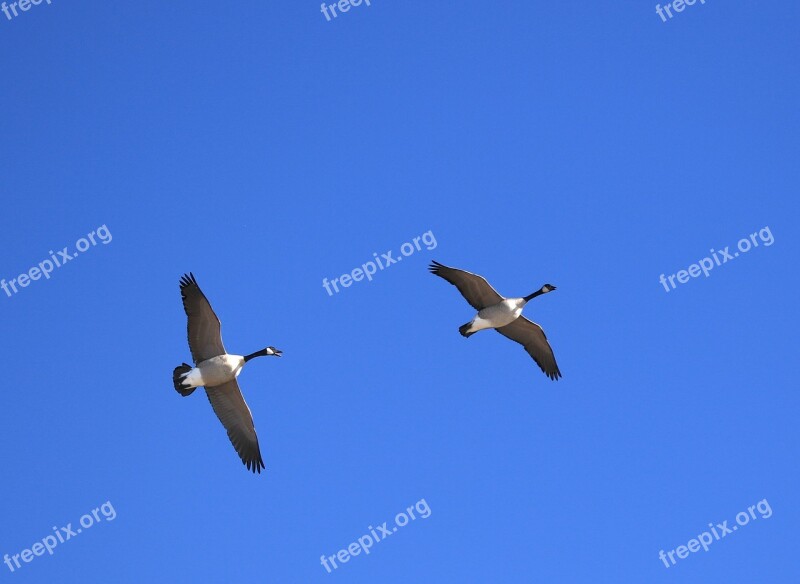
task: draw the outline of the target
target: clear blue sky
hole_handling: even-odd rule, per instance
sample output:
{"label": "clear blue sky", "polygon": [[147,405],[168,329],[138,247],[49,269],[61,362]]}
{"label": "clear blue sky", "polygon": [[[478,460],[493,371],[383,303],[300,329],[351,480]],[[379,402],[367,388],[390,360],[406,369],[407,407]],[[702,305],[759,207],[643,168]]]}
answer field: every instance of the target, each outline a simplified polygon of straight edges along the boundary
{"label": "clear blue sky", "polygon": [[[797,574],[798,478],[797,315],[798,201],[798,3],[698,1],[664,24],[650,2],[412,2],[373,0],[327,22],[316,2],[115,2],[51,0],[0,22],[0,194],[0,278],[11,280],[103,225],[112,236],[9,297],[0,290],[4,391],[0,440],[4,447],[0,554],[16,554],[109,501],[116,513],[13,572],[0,563],[0,580],[12,582],[433,582],[788,582]],[[177,280],[192,270],[222,320],[227,350],[245,354],[273,344],[286,355],[252,362],[239,379],[259,434],[267,472],[254,477],[240,463],[202,391],[183,399],[171,387],[172,368],[190,358]],[[549,281],[559,289],[525,309],[548,333],[564,377],[551,383],[519,347],[490,330],[464,340],[456,330],[474,314],[454,288],[425,271],[430,259],[483,274],[505,295],[525,295]],[[321,284],[431,230],[438,243],[330,297]],[[431,511],[328,574],[320,562],[423,498]],[[773,511],[667,569],[658,557],[765,499]],[[767,226],[774,239],[668,292],[658,281]]]}

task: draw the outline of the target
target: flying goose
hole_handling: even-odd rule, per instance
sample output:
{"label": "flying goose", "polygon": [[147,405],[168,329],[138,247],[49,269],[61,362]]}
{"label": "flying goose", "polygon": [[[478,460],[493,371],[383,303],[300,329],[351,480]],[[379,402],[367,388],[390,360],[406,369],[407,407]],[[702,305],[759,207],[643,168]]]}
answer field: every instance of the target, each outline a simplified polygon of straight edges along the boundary
{"label": "flying goose", "polygon": [[270,355],[280,357],[283,352],[271,346],[257,352],[244,356],[228,354],[221,339],[221,324],[205,296],[192,273],[181,277],[180,286],[184,309],[188,318],[188,340],[195,367],[184,363],[174,369],[173,378],[175,389],[183,396],[189,396],[197,387],[204,386],[209,400],[217,416],[227,431],[227,435],[248,470],[260,473],[264,466],[251,413],[243,397],[236,379],[245,364],[255,357]]}
{"label": "flying goose", "polygon": [[538,290],[527,296],[519,298],[505,298],[496,292],[485,278],[467,271],[449,267],[434,261],[428,268],[432,273],[444,279],[455,286],[472,307],[478,310],[477,314],[470,322],[459,327],[459,332],[466,338],[483,329],[493,328],[506,337],[521,344],[542,370],[552,380],[557,380],[561,375],[552,350],[541,327],[537,324],[520,315],[527,302],[536,297],[551,292],[557,287],[546,283]]}

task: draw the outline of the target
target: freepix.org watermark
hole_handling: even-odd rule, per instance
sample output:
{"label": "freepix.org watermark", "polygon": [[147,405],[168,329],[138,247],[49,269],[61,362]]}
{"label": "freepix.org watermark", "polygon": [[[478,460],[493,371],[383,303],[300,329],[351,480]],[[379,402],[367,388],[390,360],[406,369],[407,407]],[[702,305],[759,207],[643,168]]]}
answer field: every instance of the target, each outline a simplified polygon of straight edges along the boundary
{"label": "freepix.org watermark", "polygon": [[361,281],[365,278],[370,282],[374,274],[396,263],[422,249],[420,242],[430,251],[436,248],[438,244],[431,230],[420,236],[412,238],[413,243],[409,242],[403,244],[400,248],[401,256],[393,257],[393,251],[388,251],[379,257],[377,253],[373,251],[374,261],[369,261],[354,269],[350,273],[346,273],[330,281],[323,277],[323,287],[330,296],[334,295],[331,286],[335,292],[339,292],[338,283],[344,288],[350,287],[355,282]]}
{"label": "freepix.org watermark", "polygon": [[[338,0],[329,5],[324,2],[321,5],[321,11],[328,22],[338,17],[337,8],[339,13],[346,13],[353,7],[357,7],[362,5],[362,0]],[[371,0],[363,0],[363,4],[367,6],[371,6]]]}
{"label": "freepix.org watermark", "polygon": [[24,563],[29,563],[36,557],[44,555],[45,550],[49,555],[53,555],[55,548],[81,533],[84,529],[88,529],[104,520],[113,521],[117,515],[112,503],[108,501],[79,518],[80,527],[73,528],[71,522],[64,527],[51,527],[54,533],[46,536],[40,541],[33,543],[30,548],[13,555],[4,554],[3,561],[12,573],[22,567],[20,560]]}
{"label": "freepix.org watermark", "polygon": [[65,247],[56,253],[49,251],[50,257],[41,261],[37,266],[32,268],[7,282],[5,279],[0,280],[0,288],[10,297],[19,292],[18,288],[25,288],[30,285],[32,281],[36,281],[42,278],[49,279],[55,268],[60,268],[68,262],[74,260],[79,254],[87,251],[100,242],[105,245],[111,242],[113,237],[105,224],[86,236],[79,239],[75,244],[75,250],[70,253],[69,248]]}
{"label": "freepix.org watermark", "polygon": [[427,519],[431,514],[431,510],[424,498],[409,507],[403,512],[398,513],[395,517],[393,527],[388,527],[388,521],[384,522],[375,529],[371,524],[368,528],[370,533],[360,537],[345,548],[340,550],[335,554],[328,557],[321,555],[321,564],[329,573],[338,568],[337,561],[341,564],[348,562],[351,558],[363,553],[368,556],[373,545],[383,540],[397,532],[399,527],[403,527],[417,518]]}
{"label": "freepix.org watermark", "polygon": [[673,9],[675,13],[680,13],[684,11],[687,6],[693,6],[697,2],[704,5],[707,0],[674,0],[668,3],[663,7],[659,4],[656,5],[656,12],[663,22],[667,22],[667,15],[671,20],[674,16]]}
{"label": "freepix.org watermark", "polygon": [[767,226],[757,232],[739,240],[737,247],[739,251],[730,252],[730,245],[719,251],[710,248],[711,257],[706,257],[691,265],[685,270],[679,270],[676,274],[672,274],[667,277],[662,273],[658,281],[663,285],[666,292],[676,288],[675,279],[680,284],[684,284],[689,281],[690,276],[696,279],[701,273],[707,278],[712,269],[739,257],[740,253],[745,253],[759,246],[759,239],[767,248],[774,243],[774,238],[769,227]]}
{"label": "freepix.org watermark", "polygon": [[738,530],[738,526],[745,526],[752,520],[757,520],[756,511],[760,514],[761,518],[766,519],[772,517],[772,510],[766,498],[756,504],[749,506],[746,511],[739,512],[735,518],[736,524],[729,527],[727,520],[715,525],[711,523],[707,524],[712,531],[705,531],[695,538],[688,541],[686,545],[680,545],[675,549],[668,552],[660,551],[658,555],[667,569],[676,564],[675,555],[679,559],[684,559],[691,553],[697,552],[702,548],[704,552],[708,551],[711,544]]}
{"label": "freepix.org watermark", "polygon": [[4,13],[8,20],[11,20],[19,15],[18,10],[22,12],[26,12],[33,6],[37,6],[45,2],[49,5],[51,4],[51,0],[19,0],[8,3],[4,1],[0,6],[0,10]]}

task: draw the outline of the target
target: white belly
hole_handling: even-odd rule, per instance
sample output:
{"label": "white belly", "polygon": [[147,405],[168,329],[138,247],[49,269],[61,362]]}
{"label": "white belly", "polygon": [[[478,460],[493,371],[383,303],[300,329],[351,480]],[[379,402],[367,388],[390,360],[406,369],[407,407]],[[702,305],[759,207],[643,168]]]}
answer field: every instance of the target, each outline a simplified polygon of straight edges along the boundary
{"label": "white belly", "polygon": [[499,328],[508,324],[514,321],[520,316],[522,312],[522,308],[516,308],[510,312],[505,312],[500,314],[494,315],[489,320],[491,327],[495,328]]}
{"label": "white belly", "polygon": [[182,383],[185,387],[216,386],[236,378],[240,373],[244,364],[244,360],[242,356],[226,354],[204,361],[184,375]]}
{"label": "white belly", "polygon": [[482,310],[477,315],[474,322],[479,327],[474,330],[481,330],[484,328],[498,328],[509,324],[518,318],[522,312],[522,307],[517,299],[506,299],[500,303]]}

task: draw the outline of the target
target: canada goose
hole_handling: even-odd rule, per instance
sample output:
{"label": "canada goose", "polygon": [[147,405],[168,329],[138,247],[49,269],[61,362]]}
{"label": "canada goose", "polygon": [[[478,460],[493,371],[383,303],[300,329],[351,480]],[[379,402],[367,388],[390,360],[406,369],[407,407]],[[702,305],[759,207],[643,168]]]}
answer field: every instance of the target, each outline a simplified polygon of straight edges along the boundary
{"label": "canada goose", "polygon": [[505,298],[496,292],[485,278],[467,271],[448,267],[433,260],[429,268],[432,273],[444,279],[455,286],[472,307],[478,310],[477,314],[470,322],[459,327],[459,331],[465,338],[483,329],[493,328],[506,337],[521,344],[542,370],[552,380],[556,380],[562,376],[552,350],[541,327],[537,324],[520,315],[527,302],[536,297],[551,292],[557,287],[546,283],[538,290],[527,296],[519,298]]}
{"label": "canada goose", "polygon": [[280,357],[283,352],[271,346],[257,352],[244,356],[228,354],[221,339],[221,324],[205,296],[199,287],[192,273],[181,278],[180,287],[184,309],[188,318],[188,340],[195,367],[185,363],[174,369],[173,378],[175,389],[183,396],[189,396],[197,387],[204,386],[210,402],[217,416],[227,430],[227,434],[235,449],[248,469],[259,473],[264,466],[251,413],[243,397],[236,379],[245,364],[255,357],[270,355]]}

